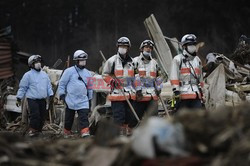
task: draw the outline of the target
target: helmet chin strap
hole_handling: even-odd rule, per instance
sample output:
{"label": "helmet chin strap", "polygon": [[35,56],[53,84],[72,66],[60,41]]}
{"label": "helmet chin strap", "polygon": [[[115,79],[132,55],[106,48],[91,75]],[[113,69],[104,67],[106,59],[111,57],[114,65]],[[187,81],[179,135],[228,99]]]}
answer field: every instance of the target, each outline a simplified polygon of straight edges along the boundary
{"label": "helmet chin strap", "polygon": [[78,64],[77,63],[77,67],[80,69],[84,69],[85,67],[86,66],[82,66]]}
{"label": "helmet chin strap", "polygon": [[119,55],[122,59],[126,59],[128,54],[127,53],[125,54],[120,54],[119,52]]}
{"label": "helmet chin strap", "polygon": [[41,70],[41,68],[39,69],[37,69],[34,67],[31,68],[35,70],[38,72],[42,71]]}
{"label": "helmet chin strap", "polygon": [[38,72],[42,71],[41,70],[41,66],[40,68],[36,68],[34,62],[31,66],[31,68],[37,71]]}
{"label": "helmet chin strap", "polygon": [[151,56],[145,56],[142,51],[142,56],[144,60],[149,62],[152,58]]}
{"label": "helmet chin strap", "polygon": [[195,57],[196,56],[196,52],[192,53],[193,54],[189,53],[190,54]]}
{"label": "helmet chin strap", "polygon": [[189,55],[194,56],[196,56],[196,51],[192,52],[194,53],[189,52],[188,47],[188,46],[184,48],[184,52],[185,50]]}
{"label": "helmet chin strap", "polygon": [[195,54],[190,54],[185,48],[183,52],[184,57],[188,59],[189,60],[195,59],[193,58],[196,56],[196,52],[193,53]]}
{"label": "helmet chin strap", "polygon": [[81,65],[80,66],[79,61],[78,59],[75,63],[78,68],[81,69],[81,70],[85,68],[85,65]]}

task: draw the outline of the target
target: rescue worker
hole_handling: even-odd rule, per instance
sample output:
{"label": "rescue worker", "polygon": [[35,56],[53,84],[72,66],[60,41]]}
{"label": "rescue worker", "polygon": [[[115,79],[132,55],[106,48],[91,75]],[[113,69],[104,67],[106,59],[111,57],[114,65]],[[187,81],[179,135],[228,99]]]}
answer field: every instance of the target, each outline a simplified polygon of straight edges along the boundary
{"label": "rescue worker", "polygon": [[73,123],[76,111],[77,111],[79,120],[79,124],[81,137],[85,137],[89,136],[89,126],[88,115],[90,111],[90,105],[93,94],[93,91],[88,85],[91,75],[90,71],[85,68],[87,59],[88,59],[88,54],[82,50],[76,50],[73,56],[73,60],[75,61],[75,65],[65,70],[59,82],[58,92],[61,100],[65,101],[66,105],[65,117],[64,134],[66,138],[71,134],[71,130]]}
{"label": "rescue worker", "polygon": [[202,73],[202,66],[201,61],[197,55],[197,51],[196,44],[197,44],[196,37],[194,34],[187,34],[182,37],[181,42],[183,48],[183,52],[182,53],[175,56],[172,62],[171,72],[170,79],[173,89],[174,97],[176,101],[176,111],[181,108],[185,107],[190,108],[202,108],[202,99],[203,95],[202,88],[204,85]]}
{"label": "rescue worker", "polygon": [[120,135],[126,135],[130,132],[128,126],[128,124],[131,119],[132,114],[129,106],[125,98],[125,97],[121,91],[123,91],[126,96],[131,102],[135,99],[135,95],[133,92],[134,67],[133,60],[129,54],[129,50],[131,46],[130,40],[126,37],[122,37],[118,39],[116,46],[118,47],[118,52],[107,60],[104,65],[102,74],[104,79],[107,84],[111,86],[111,91],[107,98],[111,101],[111,105],[113,116],[114,122],[120,126]]}
{"label": "rescue worker", "polygon": [[53,94],[51,82],[48,76],[45,72],[41,70],[41,56],[39,55],[33,55],[29,57],[28,62],[28,66],[31,67],[29,71],[25,73],[20,82],[19,87],[16,98],[17,98],[17,103],[15,104],[19,107],[21,105],[21,101],[25,96],[27,99],[30,113],[29,120],[29,128],[28,135],[32,137],[38,135],[42,130],[45,121],[46,113],[46,98],[54,96],[53,95]]}
{"label": "rescue worker", "polygon": [[[151,55],[154,45],[153,41],[149,40],[145,40],[141,43],[140,48],[140,55],[134,58],[134,61],[136,70],[136,79],[135,83],[136,95],[136,102],[134,102],[134,107],[139,118],[142,119],[143,116],[146,111],[154,109],[153,114],[157,116],[158,110],[158,96],[160,95],[161,91],[161,85],[160,70],[158,66],[158,64],[155,59],[153,59]],[[133,123],[131,124],[131,128],[135,126],[137,122],[135,118],[133,118]]]}

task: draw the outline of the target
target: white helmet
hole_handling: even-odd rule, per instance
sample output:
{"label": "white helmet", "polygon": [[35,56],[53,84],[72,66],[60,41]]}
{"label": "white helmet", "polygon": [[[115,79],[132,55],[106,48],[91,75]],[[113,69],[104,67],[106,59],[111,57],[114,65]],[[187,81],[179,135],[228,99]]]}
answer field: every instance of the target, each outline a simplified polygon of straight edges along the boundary
{"label": "white helmet", "polygon": [[183,36],[181,40],[182,46],[186,45],[187,44],[196,44],[197,43],[196,38],[197,37],[193,34],[187,34]]}
{"label": "white helmet", "polygon": [[154,42],[150,40],[145,40],[141,43],[140,48],[141,50],[144,46],[148,46],[152,47],[152,50],[154,46]]}
{"label": "white helmet", "polygon": [[87,60],[88,58],[88,54],[82,50],[79,50],[75,51],[75,52],[73,56],[73,60]]}
{"label": "white helmet", "polygon": [[41,62],[41,56],[39,55],[33,55],[29,57],[28,60],[28,66],[30,66],[31,67],[34,62]]}
{"label": "white helmet", "polygon": [[131,47],[131,43],[129,39],[126,37],[123,37],[119,38],[116,45],[117,47],[122,45],[125,46]]}

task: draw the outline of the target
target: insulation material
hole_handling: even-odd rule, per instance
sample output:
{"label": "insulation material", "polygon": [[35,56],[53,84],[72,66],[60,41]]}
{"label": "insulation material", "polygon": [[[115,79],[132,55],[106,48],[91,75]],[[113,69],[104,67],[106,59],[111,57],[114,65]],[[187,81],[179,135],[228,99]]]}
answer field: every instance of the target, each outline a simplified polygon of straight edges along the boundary
{"label": "insulation material", "polygon": [[204,89],[206,98],[205,97],[206,103],[206,109],[209,110],[215,110],[219,108],[220,106],[224,106],[225,104],[226,85],[225,84],[225,73],[224,66],[225,65],[221,64],[205,79],[206,85]]}

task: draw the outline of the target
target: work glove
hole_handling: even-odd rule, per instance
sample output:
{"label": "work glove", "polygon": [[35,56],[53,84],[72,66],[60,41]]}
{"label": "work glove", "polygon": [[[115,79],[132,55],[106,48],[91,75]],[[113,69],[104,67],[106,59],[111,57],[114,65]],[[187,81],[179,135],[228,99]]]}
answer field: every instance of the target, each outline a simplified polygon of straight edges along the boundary
{"label": "work glove", "polygon": [[111,79],[110,83],[109,83],[111,87],[111,89],[118,88],[121,84],[120,80],[118,79]]}
{"label": "work glove", "polygon": [[21,99],[19,98],[18,97],[16,101],[16,105],[18,108],[21,104]]}
{"label": "work glove", "polygon": [[161,90],[159,89],[158,91],[156,88],[155,92],[158,97],[160,96]]}
{"label": "work glove", "polygon": [[180,91],[176,90],[173,91],[175,100],[180,100]]}
{"label": "work glove", "polygon": [[168,102],[168,107],[171,111],[170,114],[172,115],[176,113],[177,111],[181,100],[180,99],[180,91],[176,90],[173,90],[173,94],[174,94],[172,98],[173,99],[168,100],[167,104]]}
{"label": "work glove", "polygon": [[138,101],[142,100],[143,97],[142,90],[137,90],[136,93],[136,100]]}

